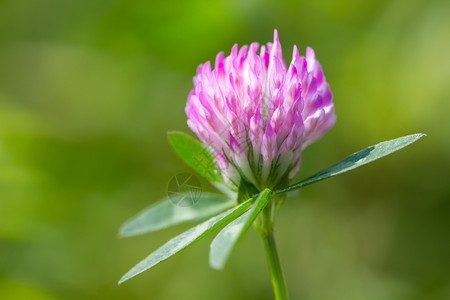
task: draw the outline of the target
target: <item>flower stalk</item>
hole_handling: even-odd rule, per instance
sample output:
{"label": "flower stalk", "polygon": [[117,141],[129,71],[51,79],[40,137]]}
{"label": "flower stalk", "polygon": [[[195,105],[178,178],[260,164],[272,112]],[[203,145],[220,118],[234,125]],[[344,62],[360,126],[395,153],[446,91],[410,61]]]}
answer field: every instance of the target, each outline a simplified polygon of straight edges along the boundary
{"label": "flower stalk", "polygon": [[289,299],[283,272],[277,249],[273,228],[274,222],[274,214],[279,203],[277,202],[282,202],[284,199],[280,197],[272,197],[268,204],[261,214],[254,226],[260,235],[264,243],[265,252],[273,289],[275,300],[285,300]]}
{"label": "flower stalk", "polygon": [[271,278],[274,293],[275,297],[275,300],[287,300],[288,298],[287,290],[284,278],[282,267],[280,262],[274,237],[273,230],[272,230],[262,237],[264,242],[267,261]]}

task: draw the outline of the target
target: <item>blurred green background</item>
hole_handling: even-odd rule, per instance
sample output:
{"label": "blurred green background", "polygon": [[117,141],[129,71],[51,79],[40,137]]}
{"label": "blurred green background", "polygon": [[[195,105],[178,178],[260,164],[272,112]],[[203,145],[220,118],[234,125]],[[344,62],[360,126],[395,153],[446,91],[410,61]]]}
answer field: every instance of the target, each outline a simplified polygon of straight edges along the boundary
{"label": "blurred green background", "polygon": [[[197,65],[213,58],[220,51],[229,52],[232,45],[271,41],[274,27],[278,29],[286,60],[290,60],[293,45],[313,47],[332,88],[338,121],[331,131],[304,152],[300,177],[306,177],[356,151],[381,141],[417,132],[426,132],[428,136],[404,150],[365,167],[306,188],[286,202],[278,214],[276,228],[280,251],[292,299],[319,300],[450,299],[450,54],[450,2],[445,0],[237,1],[210,1],[2,0],[0,4],[0,299],[193,299],[273,299],[261,241],[252,229],[237,248],[223,272],[208,268],[209,237],[168,261],[120,286],[115,282],[132,266],[171,237],[190,227],[186,225],[131,239],[118,239],[117,230],[121,223],[141,209],[166,195],[168,182],[175,175],[189,170],[168,147],[166,136],[168,130],[187,130],[184,107]],[[213,190],[206,181],[204,190]]]}

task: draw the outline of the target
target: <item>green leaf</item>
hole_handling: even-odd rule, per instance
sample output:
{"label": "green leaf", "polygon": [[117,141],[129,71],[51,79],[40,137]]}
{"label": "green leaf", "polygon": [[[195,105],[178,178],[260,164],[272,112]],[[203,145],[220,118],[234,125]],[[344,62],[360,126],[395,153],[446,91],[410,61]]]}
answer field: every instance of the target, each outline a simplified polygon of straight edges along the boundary
{"label": "green leaf", "polygon": [[206,147],[201,143],[192,137],[184,133],[180,132],[169,132],[168,139],[170,144],[181,159],[188,165],[200,174],[209,180],[217,182],[221,182],[221,178],[217,175],[216,171],[217,167],[214,156],[212,155],[211,150]]}
{"label": "green leaf", "polygon": [[189,194],[171,195],[146,208],[123,224],[119,231],[119,235],[124,237],[137,235],[155,231],[185,222],[201,220],[219,213],[234,206],[236,202],[228,198],[221,195],[202,192],[198,197],[192,206],[178,206],[174,203],[178,203],[177,199],[182,200],[184,196],[192,196]]}
{"label": "green leaf", "polygon": [[224,266],[229,256],[234,248],[267,204],[270,198],[270,189],[266,189],[259,194],[258,198],[249,210],[231,222],[221,230],[211,244],[209,260],[210,266],[216,269],[223,269]]}
{"label": "green leaf", "polygon": [[353,154],[341,161],[309,177],[308,178],[290,186],[273,192],[273,194],[278,194],[288,192],[327,178],[333,176],[343,173],[356,168],[392,153],[416,141],[426,134],[414,134],[383,142],[372,146]]}
{"label": "green leaf", "polygon": [[254,201],[257,196],[256,196],[240,204],[240,205],[226,211],[196,226],[173,238],[148,256],[131,269],[119,280],[119,284],[137,275],[167,259],[189,246],[201,239],[213,231],[241,214],[249,208],[249,207]]}

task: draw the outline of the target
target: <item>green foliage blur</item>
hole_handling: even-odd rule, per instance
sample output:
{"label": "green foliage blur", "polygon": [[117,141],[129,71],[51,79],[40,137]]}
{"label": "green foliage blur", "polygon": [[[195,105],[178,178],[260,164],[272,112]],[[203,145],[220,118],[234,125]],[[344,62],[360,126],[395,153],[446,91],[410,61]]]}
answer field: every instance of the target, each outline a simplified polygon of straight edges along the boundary
{"label": "green foliage blur", "polygon": [[[262,243],[252,229],[237,247],[224,271],[218,272],[208,267],[209,237],[166,262],[118,287],[117,281],[129,268],[172,237],[190,227],[184,225],[139,237],[119,240],[117,230],[124,221],[148,205],[167,195],[167,183],[179,172],[191,172],[167,145],[167,130],[188,131],[184,108],[197,65],[213,58],[220,51],[229,52],[233,43],[271,42],[274,28],[279,30],[285,60],[289,61],[294,43],[303,51],[307,45],[314,48],[333,92],[338,120],[334,127],[324,138],[305,150],[299,178],[304,178],[367,146],[389,139],[424,131],[428,137],[388,157],[357,170],[305,188],[287,200],[277,215],[276,232],[291,298],[309,300],[427,300],[450,299],[450,81],[450,2],[445,0],[238,1],[234,0],[213,1],[1,0],[0,5],[0,299],[143,299],[230,300],[273,299]],[[204,190],[214,190],[207,182],[202,181]]]}

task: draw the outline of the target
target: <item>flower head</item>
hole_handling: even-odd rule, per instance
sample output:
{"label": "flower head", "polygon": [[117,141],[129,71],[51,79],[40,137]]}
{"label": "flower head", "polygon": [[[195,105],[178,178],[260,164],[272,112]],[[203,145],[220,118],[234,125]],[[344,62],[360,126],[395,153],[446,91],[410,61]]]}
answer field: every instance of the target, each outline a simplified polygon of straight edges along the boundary
{"label": "flower head", "polygon": [[277,31],[274,30],[274,43],[261,46],[257,55],[258,43],[242,46],[234,45],[229,56],[225,57],[223,52],[218,53],[213,70],[209,61],[199,66],[194,80],[194,88],[190,92],[185,110],[188,118],[188,125],[204,144],[212,149],[224,180],[230,185],[238,186],[242,178],[261,189],[265,187],[273,188],[278,184],[291,178],[298,172],[302,150],[320,137],[335,123],[334,107],[331,92],[323,74],[321,67],[315,56],[313,49],[307,48],[305,57],[299,55],[297,47],[294,46],[292,60],[288,67],[284,62]]}

